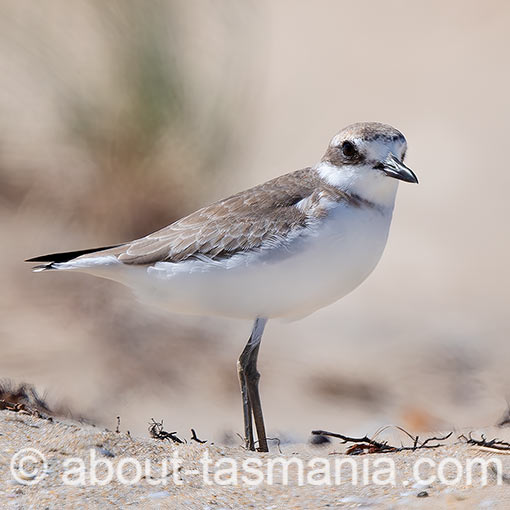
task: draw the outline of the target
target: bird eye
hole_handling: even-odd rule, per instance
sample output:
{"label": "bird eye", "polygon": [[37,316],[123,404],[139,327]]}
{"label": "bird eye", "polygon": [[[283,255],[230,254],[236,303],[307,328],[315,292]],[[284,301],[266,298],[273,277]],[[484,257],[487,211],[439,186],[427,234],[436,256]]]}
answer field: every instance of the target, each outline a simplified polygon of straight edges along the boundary
{"label": "bird eye", "polygon": [[352,142],[348,141],[344,141],[341,146],[341,148],[342,152],[345,157],[350,159],[354,157],[357,153],[357,151],[356,147]]}

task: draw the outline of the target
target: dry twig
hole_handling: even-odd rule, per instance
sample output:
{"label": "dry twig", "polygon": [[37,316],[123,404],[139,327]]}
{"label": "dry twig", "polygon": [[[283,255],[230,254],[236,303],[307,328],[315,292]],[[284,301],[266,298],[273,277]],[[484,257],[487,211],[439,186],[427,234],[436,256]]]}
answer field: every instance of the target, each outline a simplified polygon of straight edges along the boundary
{"label": "dry twig", "polygon": [[[277,437],[273,438],[269,438],[269,437],[265,439],[268,441],[273,441],[275,442],[280,454],[282,454],[282,451],[280,446],[281,444],[281,440]],[[258,441],[257,442],[258,444]]]}
{"label": "dry twig", "polygon": [[204,444],[208,441],[204,440],[201,440],[197,437],[196,432],[192,427],[191,430],[191,434],[192,432],[191,440],[198,442],[196,443]]}
{"label": "dry twig", "polygon": [[464,441],[467,444],[487,448],[494,450],[505,451],[510,451],[510,443],[505,441],[499,440],[496,438],[491,440],[487,440],[484,434],[481,434],[481,439],[477,440],[472,437],[471,431],[467,437],[463,434],[459,436],[459,439]]}

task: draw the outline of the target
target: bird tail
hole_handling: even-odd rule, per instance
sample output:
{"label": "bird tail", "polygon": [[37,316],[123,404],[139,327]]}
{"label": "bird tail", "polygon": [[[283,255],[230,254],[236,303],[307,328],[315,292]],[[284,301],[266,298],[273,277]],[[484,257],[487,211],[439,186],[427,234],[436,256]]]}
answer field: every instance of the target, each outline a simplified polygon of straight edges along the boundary
{"label": "bird tail", "polygon": [[60,252],[26,259],[25,262],[45,262],[45,264],[37,265],[31,268],[35,272],[40,272],[54,269],[58,269],[58,264],[60,264],[71,261],[81,256],[89,254],[119,247],[121,244],[115,245],[105,247],[80,250],[68,252]]}

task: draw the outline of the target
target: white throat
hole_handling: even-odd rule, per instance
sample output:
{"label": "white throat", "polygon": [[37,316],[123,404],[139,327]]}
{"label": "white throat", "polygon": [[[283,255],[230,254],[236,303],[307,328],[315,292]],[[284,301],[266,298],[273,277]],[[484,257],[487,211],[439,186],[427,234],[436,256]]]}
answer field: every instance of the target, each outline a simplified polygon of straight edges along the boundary
{"label": "white throat", "polygon": [[331,185],[347,193],[356,195],[363,199],[373,203],[380,207],[393,209],[398,185],[398,180],[386,176],[379,172],[374,170],[371,166],[351,165],[336,166],[326,161],[322,161],[314,167],[319,174],[321,178]]}

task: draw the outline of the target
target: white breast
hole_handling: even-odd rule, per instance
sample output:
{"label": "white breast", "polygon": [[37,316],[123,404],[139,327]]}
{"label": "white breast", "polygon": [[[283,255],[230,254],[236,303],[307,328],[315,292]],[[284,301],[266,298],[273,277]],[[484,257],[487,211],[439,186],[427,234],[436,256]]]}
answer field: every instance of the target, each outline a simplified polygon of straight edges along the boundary
{"label": "white breast", "polygon": [[205,315],[220,315],[239,318],[272,317],[298,318],[306,315],[341,298],[354,289],[372,272],[380,258],[386,242],[392,214],[392,208],[381,209],[368,207],[357,207],[341,204],[331,211],[327,218],[295,239],[287,246],[255,253],[237,255],[226,261],[216,262],[207,259],[186,261],[178,263],[160,262],[149,268],[119,265],[118,270],[108,276],[134,289],[140,298],[176,312]]}

